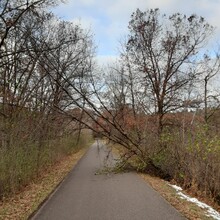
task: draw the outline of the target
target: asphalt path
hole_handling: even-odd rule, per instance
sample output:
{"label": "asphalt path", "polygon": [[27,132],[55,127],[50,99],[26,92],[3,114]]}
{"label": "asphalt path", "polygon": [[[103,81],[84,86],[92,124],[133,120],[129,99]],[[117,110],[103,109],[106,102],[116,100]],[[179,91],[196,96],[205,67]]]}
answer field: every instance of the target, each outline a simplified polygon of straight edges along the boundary
{"label": "asphalt path", "polygon": [[78,163],[61,184],[30,220],[175,220],[186,219],[181,214],[148,185],[144,180],[134,173],[130,173],[112,174],[103,172],[106,166],[111,166],[114,161],[106,146],[105,146],[97,142],[90,147],[90,148],[83,158]]}

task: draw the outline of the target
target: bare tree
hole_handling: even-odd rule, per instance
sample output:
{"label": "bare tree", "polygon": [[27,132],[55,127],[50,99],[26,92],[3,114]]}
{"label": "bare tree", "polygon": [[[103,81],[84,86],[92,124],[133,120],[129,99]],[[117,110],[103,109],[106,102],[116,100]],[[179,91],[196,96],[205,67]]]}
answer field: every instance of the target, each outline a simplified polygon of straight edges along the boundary
{"label": "bare tree", "polygon": [[220,69],[220,59],[218,54],[216,54],[216,56],[212,58],[206,54],[204,55],[204,59],[202,63],[202,67],[204,84],[204,119],[207,124],[210,118],[220,106],[220,102],[219,95],[220,97],[219,91],[215,91],[215,89],[212,89],[211,92],[209,87],[216,88],[216,83],[213,79],[217,78],[216,79],[218,80],[217,76],[218,77]]}
{"label": "bare tree", "polygon": [[17,24],[18,22],[22,20],[26,13],[30,12],[31,11],[35,13],[36,16],[40,10],[46,6],[51,5],[55,5],[59,2],[58,1],[38,0],[1,0],[0,5],[0,34],[1,38],[0,41],[0,49],[2,49],[2,45],[3,47],[5,41],[10,33]]}
{"label": "bare tree", "polygon": [[129,64],[126,64],[133,67],[137,73],[141,75],[143,85],[151,96],[154,101],[156,109],[155,112],[158,117],[158,132],[161,133],[163,126],[163,121],[164,115],[168,112],[176,110],[182,106],[181,91],[187,83],[195,78],[199,73],[191,71],[191,66],[195,64],[196,60],[196,56],[206,44],[212,33],[213,29],[210,25],[205,22],[204,18],[193,15],[189,17],[177,13],[169,17],[165,15],[161,16],[158,9],[150,10],[143,12],[138,9],[132,16],[129,26],[130,33],[124,51],[124,56],[129,56]]}
{"label": "bare tree", "polygon": [[[10,1],[4,0],[0,2],[0,114],[0,149],[4,151],[3,159],[5,167],[9,169],[0,169],[0,196],[6,192],[21,186],[28,178],[36,175],[35,171],[37,171],[45,165],[52,162],[66,146],[60,146],[59,142],[68,138],[73,139],[73,134],[80,126],[84,118],[83,109],[85,104],[83,96],[88,93],[89,89],[86,83],[88,77],[91,73],[93,66],[93,59],[94,48],[90,32],[82,29],[79,25],[75,25],[69,22],[60,21],[53,14],[46,12],[45,7],[58,1],[34,0],[26,1],[22,0],[16,1]],[[77,107],[77,102],[82,110],[75,112],[70,109]],[[32,166],[32,171],[25,172]],[[46,156],[48,161],[43,161]],[[17,157],[18,153],[22,159]],[[28,166],[24,166],[27,162]]]}

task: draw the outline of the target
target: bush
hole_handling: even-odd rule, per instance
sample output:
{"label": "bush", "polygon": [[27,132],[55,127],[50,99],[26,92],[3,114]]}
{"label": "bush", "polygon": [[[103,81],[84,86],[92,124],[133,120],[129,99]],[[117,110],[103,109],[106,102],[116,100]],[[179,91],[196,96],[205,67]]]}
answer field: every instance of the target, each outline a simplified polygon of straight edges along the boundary
{"label": "bush", "polygon": [[168,173],[181,184],[186,188],[192,188],[195,192],[199,191],[219,201],[220,191],[220,137],[206,126],[199,126],[192,129],[186,129],[180,128],[179,130],[175,129],[170,133],[163,134],[162,142],[166,147],[154,156],[154,161],[156,165],[160,167],[163,171]]}
{"label": "bush", "polygon": [[91,135],[87,131],[83,131],[78,141],[77,142],[78,137],[77,134],[72,134],[52,140],[34,143],[28,142],[22,144],[18,142],[18,144],[8,147],[10,148],[2,147],[0,149],[0,198],[10,193],[13,193],[20,189],[23,186],[27,184],[31,181],[43,170],[52,165],[61,158],[66,155],[76,152],[81,148],[88,144],[91,140]]}

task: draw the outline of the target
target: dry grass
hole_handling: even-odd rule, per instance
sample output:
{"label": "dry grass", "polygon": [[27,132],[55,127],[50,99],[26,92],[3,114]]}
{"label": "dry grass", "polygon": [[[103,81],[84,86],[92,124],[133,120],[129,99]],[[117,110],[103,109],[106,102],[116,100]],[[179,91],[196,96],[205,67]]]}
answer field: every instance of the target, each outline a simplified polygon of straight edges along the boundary
{"label": "dry grass", "polygon": [[[176,193],[175,189],[168,185],[168,182],[161,179],[157,177],[153,177],[149,175],[145,174],[140,174],[141,177],[147,182],[160,194],[172,205],[189,220],[209,220],[214,219],[205,215],[205,211],[197,206],[197,205],[186,201],[186,200],[181,199]],[[213,202],[212,201],[206,201],[209,205]],[[217,209],[220,207],[213,207]]]}
{"label": "dry grass", "polygon": [[[176,190],[169,186],[169,182],[166,181],[158,177],[144,173],[143,173],[139,175],[147,182],[172,205],[189,220],[210,220],[214,218],[210,217],[207,217],[205,212],[206,211],[200,208],[195,204],[182,199],[177,195]],[[205,193],[192,188],[191,188],[184,192],[192,197],[195,197],[201,201],[214,208],[215,210],[220,211],[220,206],[215,202],[214,202],[213,198],[208,197]],[[112,150],[115,155],[119,155],[123,152],[123,148],[118,145],[114,144],[112,147]]]}
{"label": "dry grass", "polygon": [[39,206],[57,186],[64,178],[68,173],[84,154],[86,151],[85,147],[78,152],[72,155],[63,157],[60,161],[55,164],[47,169],[46,171],[44,170],[35,181],[25,187],[19,192],[13,196],[8,198],[4,198],[0,203],[0,220],[23,220],[28,218],[30,214],[34,212]]}

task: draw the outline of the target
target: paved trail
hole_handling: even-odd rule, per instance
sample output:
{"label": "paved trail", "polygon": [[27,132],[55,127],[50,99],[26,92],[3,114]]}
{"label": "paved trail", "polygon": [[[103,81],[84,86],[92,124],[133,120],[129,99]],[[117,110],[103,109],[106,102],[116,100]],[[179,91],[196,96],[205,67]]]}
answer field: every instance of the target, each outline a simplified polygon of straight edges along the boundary
{"label": "paved trail", "polygon": [[110,174],[104,174],[94,175],[105,165],[105,159],[107,154],[107,150],[105,146],[101,146],[95,143],[89,150],[67,177],[65,180],[45,204],[41,207],[32,220],[179,220],[184,218],[143,180],[136,173]]}

